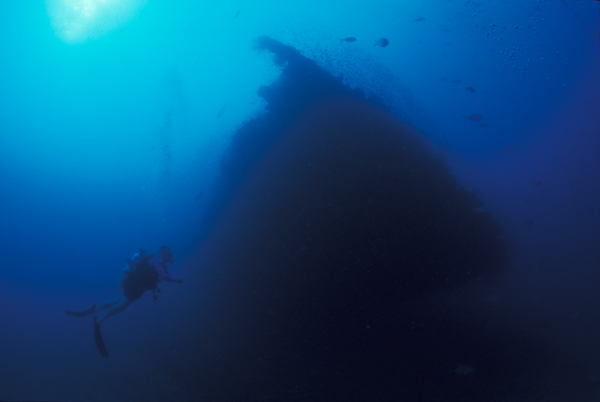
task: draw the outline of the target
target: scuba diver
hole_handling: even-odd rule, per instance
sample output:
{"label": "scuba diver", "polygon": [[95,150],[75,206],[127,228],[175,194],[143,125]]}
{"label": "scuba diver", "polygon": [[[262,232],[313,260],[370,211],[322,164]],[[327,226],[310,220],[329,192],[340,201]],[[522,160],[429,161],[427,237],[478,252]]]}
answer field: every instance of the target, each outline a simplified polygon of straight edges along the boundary
{"label": "scuba diver", "polygon": [[153,294],[153,301],[157,299],[156,292],[161,292],[157,287],[158,283],[162,281],[183,284],[183,279],[172,276],[168,270],[167,263],[174,263],[173,259],[173,255],[169,247],[163,245],[159,251],[159,256],[148,255],[145,250],[141,249],[129,260],[119,284],[120,288],[124,290],[118,297],[104,301],[100,306],[93,305],[88,310],[81,312],[64,311],[66,314],[80,317],[106,310],[103,314],[98,317],[94,317],[94,336],[96,344],[102,356],[108,358],[108,353],[104,344],[100,330],[100,326],[105,320],[114,315],[123,311],[134,301],[138,299],[148,290],[152,290]]}

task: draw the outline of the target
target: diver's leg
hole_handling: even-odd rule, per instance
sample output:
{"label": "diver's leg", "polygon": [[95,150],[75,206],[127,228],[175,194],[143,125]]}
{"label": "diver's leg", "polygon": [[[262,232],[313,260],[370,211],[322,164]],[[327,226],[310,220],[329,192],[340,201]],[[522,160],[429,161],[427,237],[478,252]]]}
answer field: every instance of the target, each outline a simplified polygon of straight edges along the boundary
{"label": "diver's leg", "polygon": [[119,296],[113,299],[109,299],[103,302],[100,306],[96,307],[95,312],[96,312],[107,309],[114,306],[118,304],[124,296],[125,295],[121,294]]}
{"label": "diver's leg", "polygon": [[96,308],[96,304],[93,304],[90,308],[84,311],[76,312],[65,310],[65,313],[69,315],[80,317],[84,317],[94,312]]}
{"label": "diver's leg", "polygon": [[114,315],[125,310],[132,302],[123,295],[122,294],[119,298],[119,302],[115,305],[107,310],[104,314],[99,317],[97,321],[98,325],[102,324],[105,320]]}
{"label": "diver's leg", "polygon": [[87,310],[81,312],[65,311],[66,314],[75,316],[79,317],[83,317],[98,311],[104,310],[118,304],[124,297],[122,293],[121,295],[113,299],[109,299],[104,302],[98,307],[95,304]]}

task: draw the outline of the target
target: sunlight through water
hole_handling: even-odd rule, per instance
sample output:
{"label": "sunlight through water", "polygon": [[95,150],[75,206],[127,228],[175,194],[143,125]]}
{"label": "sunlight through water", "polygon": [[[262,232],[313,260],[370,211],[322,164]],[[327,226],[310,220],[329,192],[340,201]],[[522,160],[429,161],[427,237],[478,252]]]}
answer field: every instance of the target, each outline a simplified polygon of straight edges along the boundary
{"label": "sunlight through water", "polygon": [[89,39],[94,39],[103,35],[129,21],[146,2],[146,0],[47,0],[47,10],[56,34],[64,41],[71,44],[82,43]]}

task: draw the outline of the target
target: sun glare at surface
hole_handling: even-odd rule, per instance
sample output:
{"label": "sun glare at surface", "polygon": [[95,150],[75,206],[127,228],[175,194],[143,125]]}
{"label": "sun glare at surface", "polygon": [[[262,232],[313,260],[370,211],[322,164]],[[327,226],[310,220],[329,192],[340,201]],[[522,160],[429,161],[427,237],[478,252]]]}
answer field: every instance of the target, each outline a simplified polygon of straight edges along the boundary
{"label": "sun glare at surface", "polygon": [[56,34],[64,41],[71,44],[81,43],[87,40],[96,38],[118,27],[131,19],[140,8],[145,4],[146,0],[47,0],[47,10]]}

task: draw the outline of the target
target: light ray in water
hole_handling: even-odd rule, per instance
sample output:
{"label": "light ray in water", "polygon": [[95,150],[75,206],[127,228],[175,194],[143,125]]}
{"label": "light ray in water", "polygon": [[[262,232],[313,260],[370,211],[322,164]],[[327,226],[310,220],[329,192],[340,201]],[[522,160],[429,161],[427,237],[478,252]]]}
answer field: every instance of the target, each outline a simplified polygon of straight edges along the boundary
{"label": "light ray in water", "polygon": [[91,38],[96,38],[120,26],[132,18],[141,7],[145,4],[146,0],[46,0],[47,10],[56,34],[64,41],[71,44],[81,43]]}

